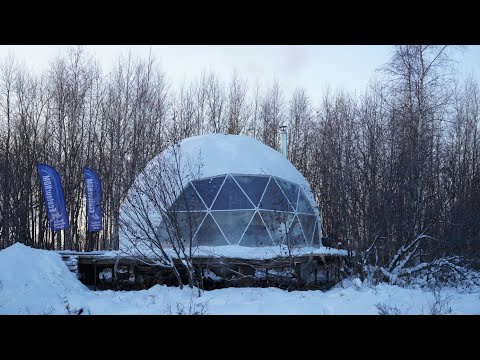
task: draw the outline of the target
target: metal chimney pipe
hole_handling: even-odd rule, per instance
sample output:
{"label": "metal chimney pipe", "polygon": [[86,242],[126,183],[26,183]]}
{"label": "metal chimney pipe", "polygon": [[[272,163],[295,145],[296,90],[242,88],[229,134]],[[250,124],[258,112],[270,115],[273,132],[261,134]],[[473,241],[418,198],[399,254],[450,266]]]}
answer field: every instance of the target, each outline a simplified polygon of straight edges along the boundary
{"label": "metal chimney pipe", "polygon": [[282,125],[281,127],[280,125],[281,133],[281,141],[282,153],[286,158],[287,156],[287,138],[286,125]]}

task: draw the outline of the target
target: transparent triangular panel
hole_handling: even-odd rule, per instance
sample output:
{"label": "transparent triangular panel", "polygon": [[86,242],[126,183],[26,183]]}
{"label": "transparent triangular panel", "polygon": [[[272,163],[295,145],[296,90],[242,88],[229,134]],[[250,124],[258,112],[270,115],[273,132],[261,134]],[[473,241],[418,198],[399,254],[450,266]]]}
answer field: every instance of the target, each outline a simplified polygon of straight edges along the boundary
{"label": "transparent triangular panel", "polygon": [[293,213],[286,212],[266,211],[260,211],[262,217],[267,227],[274,242],[278,245],[282,243],[284,239],[288,229],[293,219]]}
{"label": "transparent triangular panel", "polygon": [[206,214],[205,212],[175,212],[176,221],[180,230],[180,235],[184,243],[189,243],[192,239],[194,235],[201,223]]}
{"label": "transparent triangular panel", "polygon": [[245,195],[240,188],[230,176],[228,176],[220,190],[220,191],[212,207],[212,210],[219,210],[242,209],[253,209],[254,207],[250,201]]}
{"label": "transparent triangular panel", "polygon": [[201,200],[198,196],[193,186],[189,183],[180,196],[176,200],[172,206],[172,211],[191,211],[206,210],[205,206]]}
{"label": "transparent triangular panel", "polygon": [[235,175],[234,178],[242,188],[248,196],[255,206],[258,206],[262,195],[265,189],[265,187],[268,181],[269,177],[263,176],[243,176]]}
{"label": "transparent triangular panel", "polygon": [[206,212],[175,212],[171,211],[167,217],[163,218],[160,224],[157,228],[157,235],[159,236],[159,240],[163,243],[174,244],[178,241],[183,241],[185,244],[190,242],[192,238],[206,214]]}
{"label": "transparent triangular panel", "polygon": [[318,226],[319,228],[319,223],[317,222],[316,224],[314,233],[313,237],[312,246],[315,247],[320,247],[320,242],[319,231]]}
{"label": "transparent triangular panel", "polygon": [[192,182],[194,186],[205,203],[207,207],[211,207],[212,203],[220,188],[224,180],[225,176],[220,176],[222,177],[217,177],[199,180],[193,181]]}
{"label": "transparent triangular panel", "polygon": [[303,191],[304,190],[300,191],[298,202],[297,211],[299,213],[315,214],[314,210],[309,201],[306,197]]}
{"label": "transparent triangular panel", "polygon": [[166,224],[162,221],[156,228],[155,231],[156,235],[161,242],[163,242],[167,241],[169,236]]}
{"label": "transparent triangular panel", "polygon": [[271,246],[276,245],[272,241],[262,220],[258,213],[256,213],[253,218],[247,230],[240,241],[239,245],[244,246],[254,247]]}
{"label": "transparent triangular panel", "polygon": [[211,246],[228,245],[228,243],[220,231],[218,227],[213,219],[209,213],[200,227],[194,238],[194,244],[202,246]]}
{"label": "transparent triangular panel", "polygon": [[212,211],[212,215],[219,226],[228,240],[230,244],[238,244],[241,237],[254,213],[254,210],[247,210],[243,211],[242,210],[238,211]]}
{"label": "transparent triangular panel", "polygon": [[312,242],[312,238],[315,227],[316,221],[316,216],[299,214],[297,215],[301,225],[306,239],[306,243],[310,246]]}
{"label": "transparent triangular panel", "polygon": [[288,201],[285,197],[277,184],[272,177],[263,196],[259,206],[262,209],[282,211],[293,211],[293,209],[290,205]]}
{"label": "transparent triangular panel", "polygon": [[287,197],[294,210],[295,210],[297,206],[298,194],[299,186],[293,183],[277,178],[276,179],[277,183],[278,183]]}
{"label": "transparent triangular panel", "polygon": [[290,227],[285,240],[284,243],[285,244],[292,247],[301,247],[306,245],[300,224],[297,217],[295,217]]}

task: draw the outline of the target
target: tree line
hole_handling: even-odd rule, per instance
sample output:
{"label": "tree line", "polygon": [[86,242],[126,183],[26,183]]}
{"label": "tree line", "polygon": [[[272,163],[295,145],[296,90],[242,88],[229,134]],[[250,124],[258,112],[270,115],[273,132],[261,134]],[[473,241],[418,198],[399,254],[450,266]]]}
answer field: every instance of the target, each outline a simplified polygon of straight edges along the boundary
{"label": "tree line", "polygon": [[[67,55],[54,59],[42,74],[32,74],[11,57],[1,59],[0,74],[0,249],[19,241],[37,248],[86,250],[118,248],[119,210],[127,191],[146,163],[170,145],[190,136],[212,133],[240,134],[254,137],[280,151],[280,124],[288,125],[288,158],[309,181],[321,212],[325,242],[333,246],[339,244],[358,253],[371,249],[369,260],[385,264],[420,237],[425,240],[416,255],[426,258],[443,254],[480,255],[480,156],[478,130],[480,104],[478,83],[470,77],[463,78],[456,72],[451,60],[452,48],[443,46],[410,45],[393,47],[391,57],[360,95],[340,91],[324,95],[319,104],[314,104],[306,90],[298,88],[287,99],[279,81],[266,88],[251,84],[235,70],[228,80],[212,72],[203,72],[195,79],[176,86],[172,86],[153,55],[140,60],[127,54],[116,60],[111,71],[105,74],[95,59],[81,47],[70,48]],[[48,227],[46,211],[36,168],[38,162],[54,165],[62,177],[71,228],[55,239]],[[96,244],[86,234],[85,193],[82,173],[84,165],[93,168],[101,177],[103,190],[104,225]]]}

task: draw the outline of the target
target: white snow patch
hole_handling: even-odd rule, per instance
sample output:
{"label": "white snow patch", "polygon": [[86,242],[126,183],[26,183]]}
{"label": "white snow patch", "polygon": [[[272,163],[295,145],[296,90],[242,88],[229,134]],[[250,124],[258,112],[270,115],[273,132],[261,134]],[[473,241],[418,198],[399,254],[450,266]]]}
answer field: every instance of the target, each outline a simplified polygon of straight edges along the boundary
{"label": "white snow patch", "polygon": [[[67,307],[72,310],[84,309],[83,314],[378,314],[377,304],[387,304],[398,309],[406,314],[428,314],[434,300],[433,293],[421,289],[407,288],[382,284],[371,288],[365,284],[360,288],[351,281],[345,281],[329,291],[286,291],[276,288],[229,288],[203,292],[200,298],[196,289],[169,287],[157,285],[147,290],[137,291],[92,291],[80,283],[63,262],[59,254],[51,251],[32,249],[21,244],[17,244],[0,251],[0,314],[67,314]],[[480,314],[480,287],[474,287],[469,293],[460,292],[453,288],[442,288],[441,296],[448,299],[452,314]]]}
{"label": "white snow patch", "polygon": [[[199,246],[193,247],[192,257],[217,257],[230,258],[253,259],[272,259],[278,257],[286,257],[290,255],[295,256],[320,255],[320,254],[337,255],[347,256],[346,250],[342,250],[324,247],[317,248],[311,247],[298,247],[290,249],[290,253],[286,245],[279,246],[259,247],[249,247],[237,245],[225,245],[223,246]],[[102,256],[108,256],[115,257],[123,255],[135,255],[136,251],[125,246],[123,251],[111,251],[107,252]],[[178,257],[172,249],[164,248],[166,253],[173,258]],[[148,249],[141,254],[154,256],[153,252],[149,252]]]}
{"label": "white snow patch", "polygon": [[359,278],[356,278],[353,280],[353,284],[358,288],[356,289],[360,289],[362,286],[362,282]]}
{"label": "white snow patch", "polygon": [[16,243],[0,252],[0,282],[2,286],[0,293],[0,314],[5,313],[5,309],[15,309],[14,313],[33,314],[49,313],[52,305],[55,309],[64,306],[63,299],[73,293],[88,290],[67,267],[60,255],[54,252],[33,249],[20,243]]}
{"label": "white snow patch", "polygon": [[[200,177],[211,177],[227,173],[272,175],[298,184],[309,192],[310,200],[314,200],[310,192],[310,186],[302,174],[279,152],[251,137],[238,135],[212,134],[208,134],[187,138],[180,142],[181,161],[185,161],[196,162],[198,159],[202,166]],[[155,166],[162,157],[171,157],[170,151],[164,151],[149,162],[145,169],[146,173],[151,166]]]}

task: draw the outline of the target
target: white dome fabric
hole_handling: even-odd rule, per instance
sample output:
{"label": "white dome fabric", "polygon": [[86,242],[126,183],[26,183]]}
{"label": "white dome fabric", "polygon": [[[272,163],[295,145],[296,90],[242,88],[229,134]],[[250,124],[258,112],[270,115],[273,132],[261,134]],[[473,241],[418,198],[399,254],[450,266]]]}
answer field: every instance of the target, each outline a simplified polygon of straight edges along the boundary
{"label": "white dome fabric", "polygon": [[[252,247],[281,245],[291,240],[297,246],[321,246],[319,235],[321,231],[319,212],[306,179],[282,154],[251,137],[236,135],[211,134],[187,138],[175,147],[171,147],[150,161],[143,172],[136,180],[137,184],[147,181],[152,184],[151,175],[159,165],[177,160],[183,192],[173,202],[171,208],[177,216],[179,225],[185,239],[192,239],[195,246],[239,245]],[[121,219],[129,209],[124,205],[121,210]],[[170,191],[178,195],[182,190],[171,188]],[[155,221],[160,223],[159,218],[152,214]]]}

